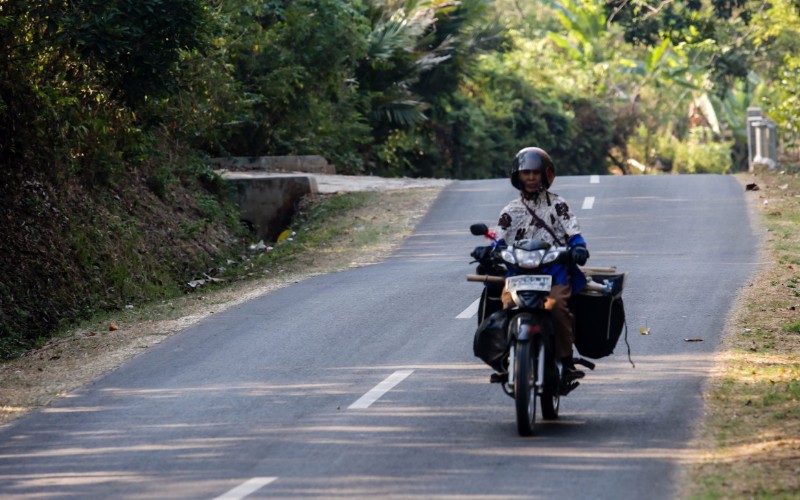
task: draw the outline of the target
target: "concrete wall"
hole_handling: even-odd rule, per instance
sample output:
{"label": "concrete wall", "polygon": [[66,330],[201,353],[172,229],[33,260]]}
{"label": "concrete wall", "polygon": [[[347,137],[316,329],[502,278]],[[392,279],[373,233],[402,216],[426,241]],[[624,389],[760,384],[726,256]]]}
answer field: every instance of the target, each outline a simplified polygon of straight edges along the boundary
{"label": "concrete wall", "polygon": [[295,172],[329,174],[336,174],[335,166],[330,164],[324,157],[313,155],[300,156],[272,156],[250,157],[235,157],[213,158],[209,160],[209,164],[215,168],[238,170],[253,170],[275,172]]}
{"label": "concrete wall", "polygon": [[274,242],[280,233],[290,225],[299,203],[303,196],[318,193],[316,181],[313,175],[293,174],[278,174],[266,172],[249,171],[247,172],[221,172],[222,177],[231,185],[231,197],[241,210],[241,219],[252,225],[258,236],[266,242]]}

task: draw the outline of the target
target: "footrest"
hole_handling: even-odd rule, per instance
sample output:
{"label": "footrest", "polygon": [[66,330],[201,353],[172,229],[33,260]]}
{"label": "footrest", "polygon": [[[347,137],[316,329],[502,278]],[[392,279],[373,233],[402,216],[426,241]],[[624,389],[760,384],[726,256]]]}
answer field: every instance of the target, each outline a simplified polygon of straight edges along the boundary
{"label": "footrest", "polygon": [[567,384],[562,384],[560,388],[560,394],[561,396],[565,396],[569,394],[569,393],[580,385],[580,383],[576,381],[574,381]]}

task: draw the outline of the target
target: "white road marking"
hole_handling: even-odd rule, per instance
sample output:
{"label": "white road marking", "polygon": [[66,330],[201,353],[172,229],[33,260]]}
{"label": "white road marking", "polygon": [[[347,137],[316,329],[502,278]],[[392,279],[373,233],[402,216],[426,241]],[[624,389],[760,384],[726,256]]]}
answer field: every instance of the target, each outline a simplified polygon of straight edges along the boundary
{"label": "white road marking", "polygon": [[239,500],[244,498],[265,486],[271,483],[277,479],[277,477],[257,477],[249,480],[232,489],[226,493],[213,499],[216,500]]}
{"label": "white road marking", "polygon": [[479,297],[463,311],[458,315],[457,314],[456,319],[468,319],[473,317],[477,313],[479,305],[480,299]]}
{"label": "white road marking", "polygon": [[585,210],[592,209],[595,199],[595,197],[591,196],[585,198],[582,207]]}
{"label": "white road marking", "polygon": [[415,370],[398,370],[377,385],[348,407],[348,409],[366,409],[386,393],[410,375]]}
{"label": "white road marking", "polygon": [[590,178],[590,183],[593,184],[598,184],[600,181],[599,175],[591,175]]}

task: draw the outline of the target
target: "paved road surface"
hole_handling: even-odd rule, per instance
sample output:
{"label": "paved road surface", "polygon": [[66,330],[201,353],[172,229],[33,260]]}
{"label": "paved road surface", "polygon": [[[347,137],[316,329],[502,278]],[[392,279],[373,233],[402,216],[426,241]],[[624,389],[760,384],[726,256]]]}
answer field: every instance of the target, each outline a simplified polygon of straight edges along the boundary
{"label": "paved road surface", "polygon": [[[748,221],[742,190],[734,178],[719,176],[559,177],[553,190],[566,197],[580,217],[592,256],[590,265],[614,265],[629,274],[625,296],[631,354],[636,367],[629,365],[624,342],[562,404],[562,419],[539,426],[532,439],[517,436],[512,400],[487,382],[491,370],[471,355],[475,318],[460,318],[480,293],[480,285],[464,281],[473,268],[467,254],[480,240],[467,233],[471,222],[493,222],[514,191],[506,180],[450,183],[408,242],[385,263],[314,278],[232,308],[168,340],[93,384],[0,430],[0,498],[524,498],[667,499],[676,497],[678,475],[700,408],[702,390],[732,299],[754,269],[756,239]],[[648,337],[638,333],[645,324],[652,330]]]}

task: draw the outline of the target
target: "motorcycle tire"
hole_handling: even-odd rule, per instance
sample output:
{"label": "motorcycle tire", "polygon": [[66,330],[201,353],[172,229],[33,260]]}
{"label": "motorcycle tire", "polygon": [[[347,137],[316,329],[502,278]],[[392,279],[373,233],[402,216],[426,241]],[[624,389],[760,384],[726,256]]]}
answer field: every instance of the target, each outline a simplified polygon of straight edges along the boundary
{"label": "motorcycle tire", "polygon": [[543,419],[548,420],[554,420],[558,419],[560,406],[559,373],[552,359],[548,359],[547,365],[548,373],[546,377],[540,401]]}
{"label": "motorcycle tire", "polygon": [[518,432],[520,436],[529,436],[533,434],[536,416],[535,373],[536,364],[531,342],[518,342],[516,345],[514,382],[516,415]]}

